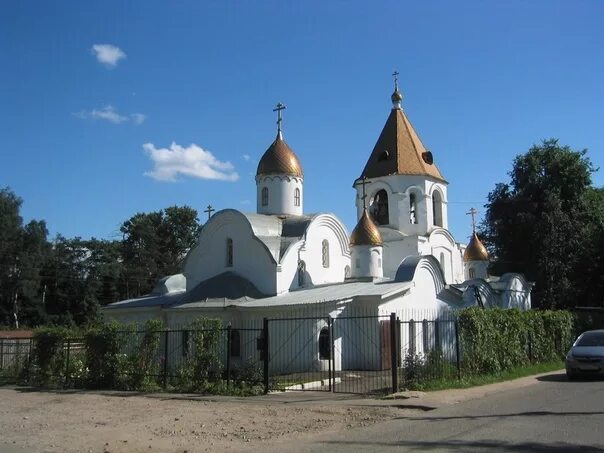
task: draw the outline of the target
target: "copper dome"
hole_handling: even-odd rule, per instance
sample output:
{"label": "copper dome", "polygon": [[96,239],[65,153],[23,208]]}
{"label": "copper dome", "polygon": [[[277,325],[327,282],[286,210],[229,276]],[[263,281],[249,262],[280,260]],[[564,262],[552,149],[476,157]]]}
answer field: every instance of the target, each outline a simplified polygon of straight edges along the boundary
{"label": "copper dome", "polygon": [[489,259],[488,253],[485,247],[476,234],[474,233],[464,253],[463,259],[465,262],[472,261],[488,261]]}
{"label": "copper dome", "polygon": [[277,137],[264,154],[260,160],[257,170],[257,176],[263,175],[280,174],[284,174],[302,178],[303,174],[302,167],[298,158],[291,148],[283,139],[279,132]]}
{"label": "copper dome", "polygon": [[350,246],[362,245],[381,246],[383,243],[381,235],[377,226],[370,217],[366,209],[365,209],[362,215],[352,233],[350,239]]}

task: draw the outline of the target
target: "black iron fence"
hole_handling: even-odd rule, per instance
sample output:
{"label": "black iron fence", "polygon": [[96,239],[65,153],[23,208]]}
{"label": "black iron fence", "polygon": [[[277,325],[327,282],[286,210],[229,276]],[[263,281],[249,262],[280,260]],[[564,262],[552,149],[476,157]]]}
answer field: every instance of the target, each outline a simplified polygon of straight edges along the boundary
{"label": "black iron fence", "polygon": [[[454,313],[426,313],[393,313],[389,315],[307,316],[284,318],[265,318],[261,326],[250,328],[223,327],[215,329],[194,329],[184,328],[117,331],[116,344],[120,346],[111,352],[92,336],[64,338],[51,359],[41,360],[36,337],[0,341],[0,382],[15,382],[60,387],[114,388],[130,390],[167,390],[187,392],[250,394],[273,391],[322,391],[367,394],[384,394],[407,388],[416,388],[429,381],[461,379],[464,374],[464,354],[458,322]],[[532,360],[530,337],[526,346],[527,363]]]}
{"label": "black iron fence", "polygon": [[196,330],[189,329],[127,330],[114,332],[115,338],[111,341],[120,346],[113,351],[109,351],[111,342],[89,336],[63,338],[59,345],[51,348],[40,346],[41,340],[33,336],[16,340],[0,340],[0,383],[19,383],[57,388],[106,388],[130,390],[152,390],[197,391],[215,393],[231,393],[239,389],[242,393],[262,391],[264,382],[261,347],[258,340],[262,338],[262,329],[246,328],[236,329],[229,327],[218,329]]}

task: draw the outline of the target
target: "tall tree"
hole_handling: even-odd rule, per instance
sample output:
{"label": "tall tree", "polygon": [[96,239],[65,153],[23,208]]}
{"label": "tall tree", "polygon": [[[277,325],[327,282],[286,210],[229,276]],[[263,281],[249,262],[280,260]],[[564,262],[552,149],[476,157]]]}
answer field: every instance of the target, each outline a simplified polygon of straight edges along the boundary
{"label": "tall tree", "polygon": [[145,294],[151,290],[157,279],[163,276],[180,272],[183,259],[188,251],[193,245],[199,233],[200,226],[197,216],[197,211],[187,206],[181,207],[173,206],[164,210],[148,213],[138,213],[124,223],[120,229],[123,235],[122,250],[125,280],[127,284],[127,292],[129,297]]}
{"label": "tall tree", "polygon": [[489,193],[485,216],[481,229],[481,233],[496,260],[492,270],[496,273],[511,271],[521,272],[536,283],[533,294],[534,304],[541,307],[559,308],[577,305],[579,293],[576,283],[577,271],[585,257],[584,240],[592,222],[588,207],[592,173],[596,171],[586,154],[586,150],[575,151],[566,146],[559,145],[557,139],[550,139],[532,147],[528,152],[515,158],[510,174],[511,182],[497,184],[494,190]]}

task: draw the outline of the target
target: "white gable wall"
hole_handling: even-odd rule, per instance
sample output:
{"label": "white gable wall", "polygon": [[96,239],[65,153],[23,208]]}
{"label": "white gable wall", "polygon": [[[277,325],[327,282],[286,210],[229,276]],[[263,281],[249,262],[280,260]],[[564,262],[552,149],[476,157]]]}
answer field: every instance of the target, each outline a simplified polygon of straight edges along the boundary
{"label": "white gable wall", "polygon": [[[237,273],[250,281],[263,293],[269,295],[276,294],[276,264],[272,256],[263,243],[255,237],[250,225],[245,216],[235,211],[221,213],[215,217],[202,229],[197,244],[189,253],[186,259],[183,272],[187,280],[187,290],[189,291],[200,283],[214,276],[230,271]],[[233,242],[233,263],[232,267],[227,266],[227,241],[230,237]]]}

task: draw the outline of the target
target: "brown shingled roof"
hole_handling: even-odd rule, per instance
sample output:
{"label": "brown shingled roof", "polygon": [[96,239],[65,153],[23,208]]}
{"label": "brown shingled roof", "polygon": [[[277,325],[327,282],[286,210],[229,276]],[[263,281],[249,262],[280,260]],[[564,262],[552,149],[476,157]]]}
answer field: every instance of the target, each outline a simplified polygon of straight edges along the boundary
{"label": "brown shingled roof", "polygon": [[425,148],[403,111],[397,108],[393,108],[361,175],[370,178],[394,174],[430,176],[439,180],[445,181],[436,165],[429,163],[431,156]]}

